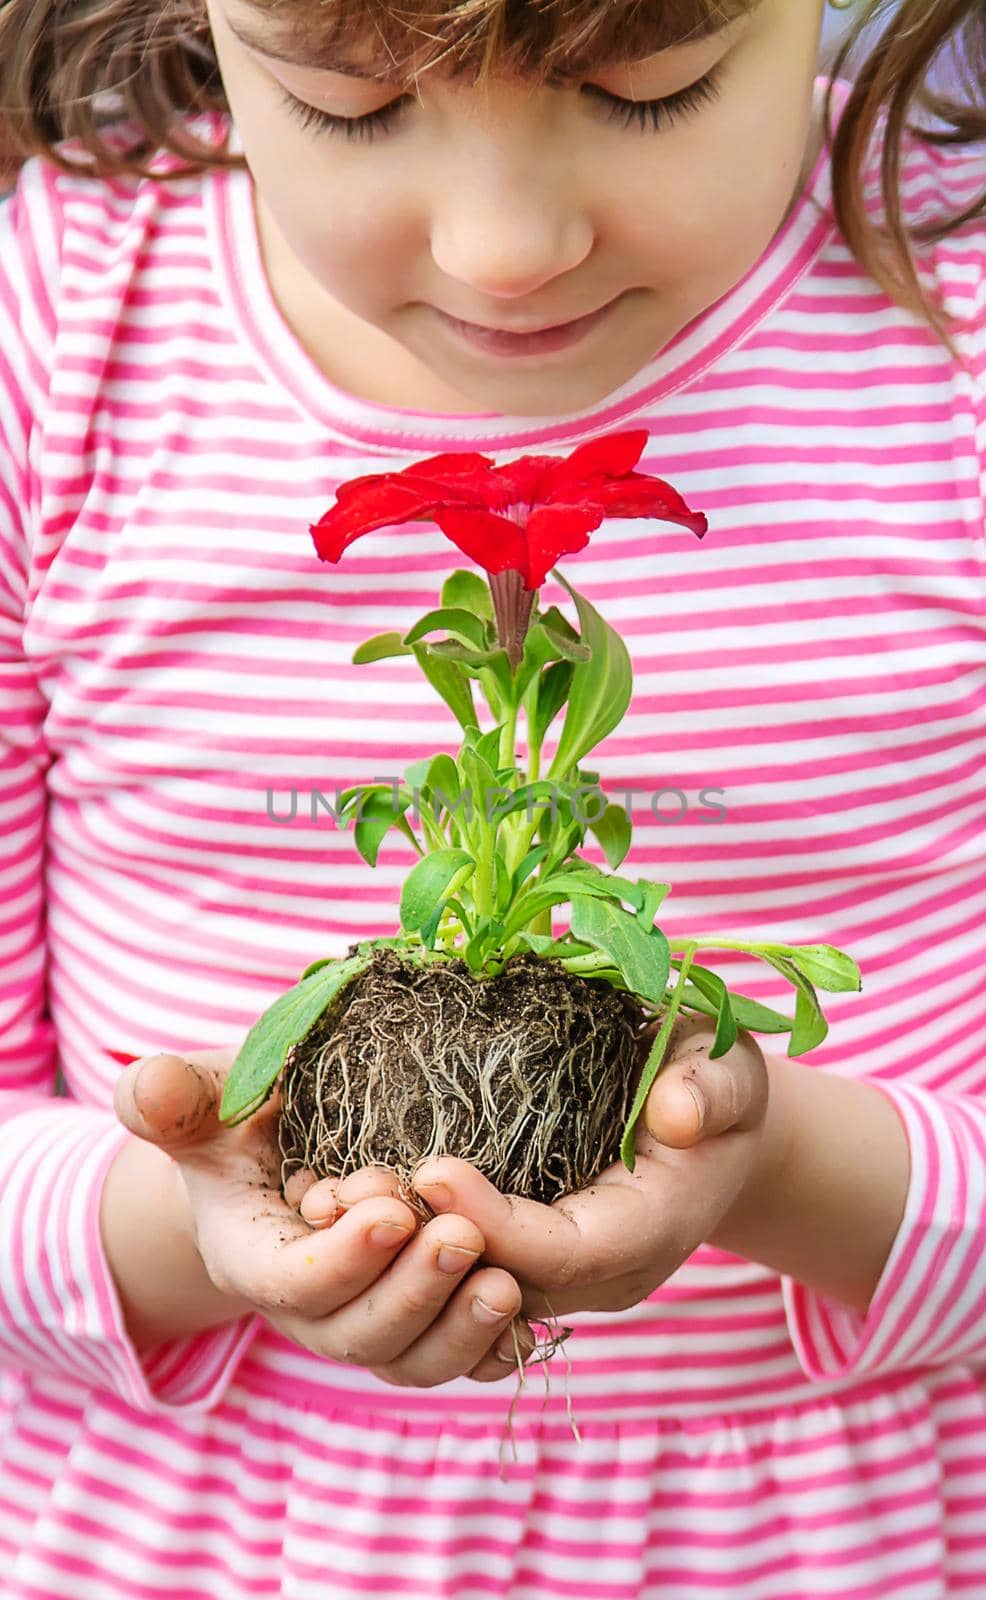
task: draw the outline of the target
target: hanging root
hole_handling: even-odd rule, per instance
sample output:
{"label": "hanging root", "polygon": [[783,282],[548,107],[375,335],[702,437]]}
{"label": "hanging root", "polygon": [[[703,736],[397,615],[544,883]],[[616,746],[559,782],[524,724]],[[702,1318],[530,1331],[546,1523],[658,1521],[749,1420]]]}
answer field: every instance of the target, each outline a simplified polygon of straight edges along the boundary
{"label": "hanging root", "polygon": [[422,1203],[411,1187],[412,1174],[428,1159],[450,1153],[475,1165],[500,1191],[548,1203],[581,1188],[616,1159],[640,1069],[638,1033],[645,1015],[634,998],[603,981],[572,976],[557,963],[528,954],[516,957],[494,978],[478,980],[461,959],[421,968],[403,962],[396,951],[384,946],[289,1055],[284,1069],[280,1140],[283,1182],[304,1166],[320,1177],[340,1177],[369,1164],[396,1172],[402,1196],[420,1211]]}

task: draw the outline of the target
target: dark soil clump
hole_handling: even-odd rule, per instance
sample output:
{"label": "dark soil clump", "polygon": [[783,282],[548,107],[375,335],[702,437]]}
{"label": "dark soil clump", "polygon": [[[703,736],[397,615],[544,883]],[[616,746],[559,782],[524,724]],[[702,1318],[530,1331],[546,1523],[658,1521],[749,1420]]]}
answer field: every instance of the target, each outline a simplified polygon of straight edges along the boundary
{"label": "dark soil clump", "polygon": [[463,959],[422,965],[406,960],[391,947],[374,949],[370,966],[347,986],[285,1061],[280,1131],[283,1182],[306,1166],[319,1177],[341,1177],[368,1164],[395,1170],[407,1201],[420,1209],[423,1201],[410,1188],[411,1175],[428,1158],[449,1153],[473,1163],[500,1191],[548,1203],[585,1186],[616,1159],[644,1057],[639,1033],[648,1019],[636,998],[604,981],[571,975],[557,962],[526,953],[515,957],[493,978],[477,979]]}

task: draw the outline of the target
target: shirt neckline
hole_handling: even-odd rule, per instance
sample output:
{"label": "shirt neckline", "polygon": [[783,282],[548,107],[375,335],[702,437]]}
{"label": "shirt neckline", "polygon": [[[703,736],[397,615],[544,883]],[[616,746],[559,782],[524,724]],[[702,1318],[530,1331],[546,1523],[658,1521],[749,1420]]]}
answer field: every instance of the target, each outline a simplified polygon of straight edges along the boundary
{"label": "shirt neckline", "polygon": [[[265,272],[255,218],[251,176],[245,168],[210,168],[204,176],[203,197],[220,294],[242,344],[275,388],[320,429],[370,446],[418,449],[456,444],[497,448],[574,440],[613,427],[629,414],[656,403],[696,381],[754,331],[811,268],[833,232],[830,149],[824,136],[816,163],[788,215],[762,256],[733,288],[679,331],[666,347],[626,383],[592,408],[563,417],[505,417],[499,413],[446,414],[402,409],[358,398],[330,382],[304,348],[280,312]],[[837,124],[852,85],[842,79],[833,84],[833,122]],[[822,75],[815,80],[816,93],[824,93],[829,80]],[[240,148],[233,129],[232,149]]]}

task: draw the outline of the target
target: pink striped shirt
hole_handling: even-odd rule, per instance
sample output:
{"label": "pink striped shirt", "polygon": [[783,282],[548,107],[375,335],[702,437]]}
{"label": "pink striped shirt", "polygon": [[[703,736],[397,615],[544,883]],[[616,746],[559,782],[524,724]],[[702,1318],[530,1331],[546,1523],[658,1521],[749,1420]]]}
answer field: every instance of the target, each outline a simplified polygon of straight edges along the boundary
{"label": "pink striped shirt", "polygon": [[[273,1597],[558,1600],[805,1600],[986,1594],[986,541],[986,226],[976,222],[921,252],[922,276],[956,319],[964,366],[859,271],[834,225],[827,154],[761,261],[622,388],[588,412],[555,420],[425,414],[356,400],[325,380],[281,320],[261,267],[247,174],[90,182],[33,161],[0,214],[0,617],[0,1116],[0,1547],[7,1600]],[[643,468],[666,475],[711,521],[707,538],[645,520],[606,523],[565,571],[626,637],[636,673],[632,711],[592,758],[607,792],[633,791],[633,870],[675,884],[662,916],[667,929],[838,943],[861,962],[864,992],[831,999],[832,1032],[812,1063],[878,1084],[902,1118],[912,1154],[907,1210],[866,1318],[758,1265],[703,1246],[648,1300],[619,1315],[582,1314],[549,1376],[530,1371],[501,1479],[501,1447],[513,1383],[401,1390],[297,1348],[259,1316],[136,1354],[98,1238],[101,1184],[127,1136],[113,1116],[114,1049],[136,1053],[234,1043],[312,959],[392,929],[411,847],[391,833],[374,872],[311,799],[457,744],[456,724],[406,659],[353,669],[353,645],[434,605],[454,552],[424,523],[363,538],[337,569],[316,562],[307,530],[343,480],[445,449],[562,450],[619,425],[651,430]],[[929,149],[910,139],[900,179],[908,218],[963,209],[983,185],[983,150]],[[725,954],[713,964],[766,1004],[788,1001],[767,971]]]}

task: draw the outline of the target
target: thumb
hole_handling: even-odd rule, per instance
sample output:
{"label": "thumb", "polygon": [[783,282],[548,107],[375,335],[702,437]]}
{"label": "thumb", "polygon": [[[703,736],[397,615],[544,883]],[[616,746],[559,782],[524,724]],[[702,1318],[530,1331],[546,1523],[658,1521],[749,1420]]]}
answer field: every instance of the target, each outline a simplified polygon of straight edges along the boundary
{"label": "thumb", "polygon": [[765,1060],[759,1046],[749,1034],[741,1033],[733,1047],[714,1061],[709,1056],[712,1040],[690,1040],[661,1070],[644,1106],[644,1120],[649,1132],[660,1142],[673,1148],[685,1148],[729,1130],[745,1131],[756,1127],[766,1112],[769,1082]]}
{"label": "thumb", "polygon": [[114,1112],[120,1122],[133,1134],[168,1150],[175,1150],[207,1140],[222,1129],[218,1116],[223,1084],[237,1051],[225,1048],[191,1053],[184,1057],[168,1053],[161,1053],[137,1059],[120,1074],[114,1090]]}

